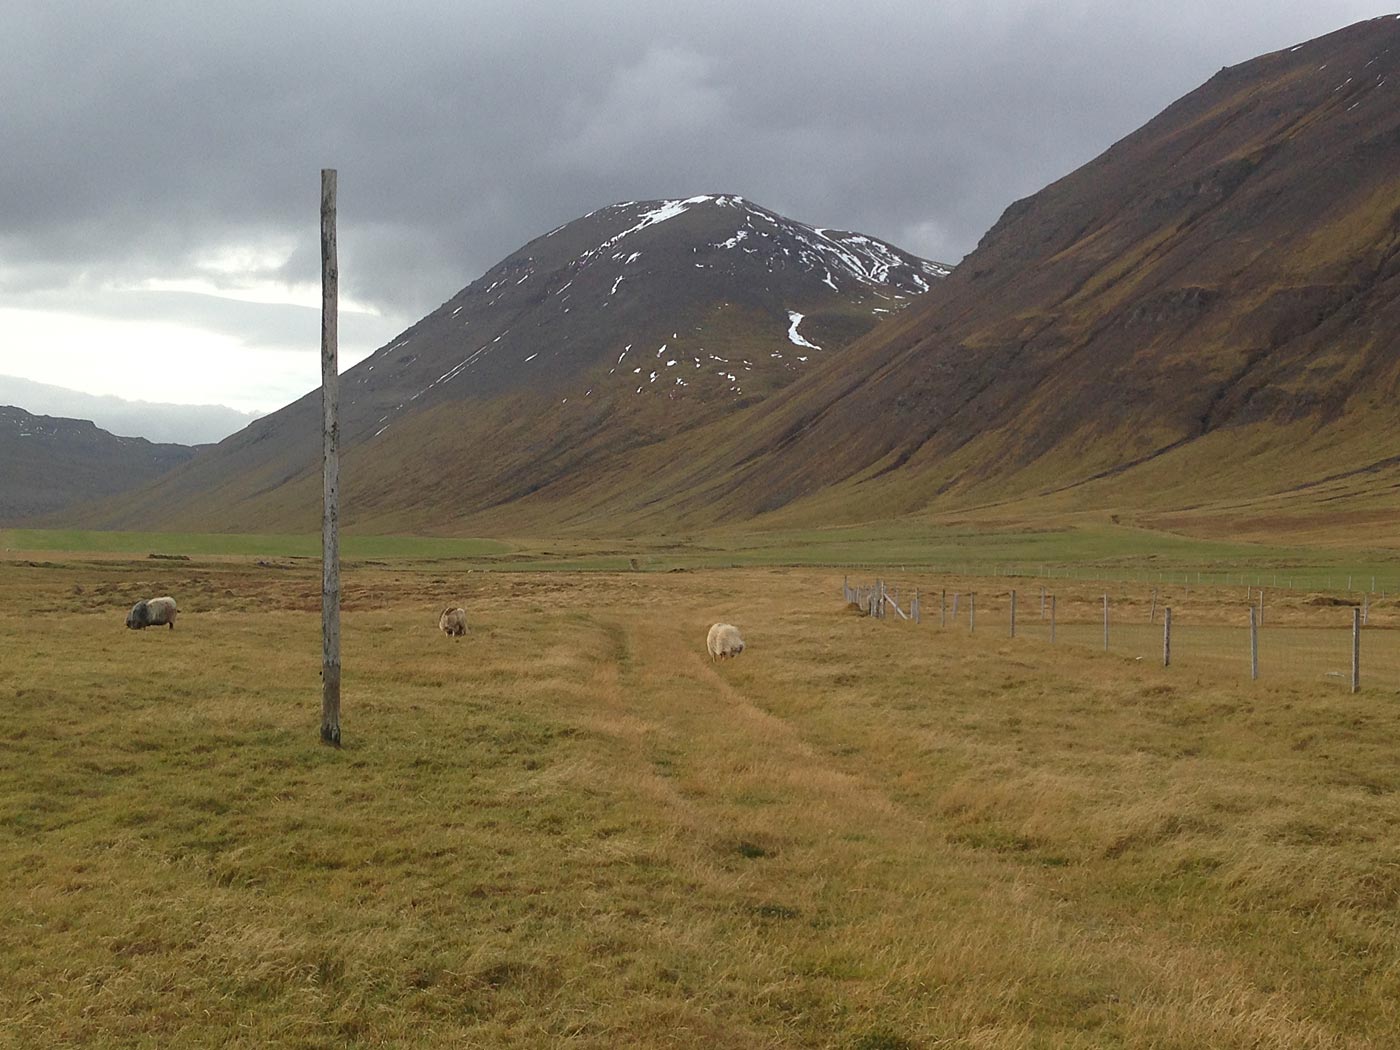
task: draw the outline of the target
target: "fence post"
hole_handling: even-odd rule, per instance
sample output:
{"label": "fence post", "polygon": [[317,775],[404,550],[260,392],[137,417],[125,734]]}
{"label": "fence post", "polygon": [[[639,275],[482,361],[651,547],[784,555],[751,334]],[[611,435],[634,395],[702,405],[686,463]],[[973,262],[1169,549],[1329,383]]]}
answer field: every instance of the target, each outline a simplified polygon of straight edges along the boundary
{"label": "fence post", "polygon": [[1263,588],[1260,588],[1258,599],[1258,620],[1259,626],[1262,626],[1264,622],[1264,592]]}
{"label": "fence post", "polygon": [[911,602],[912,608],[911,616],[916,625],[921,623],[921,610],[920,603],[919,592],[916,588]]}
{"label": "fence post", "polygon": [[1361,622],[1363,626],[1368,625],[1369,615],[1369,593],[1363,595],[1363,601],[1361,617]]}
{"label": "fence post", "polygon": [[940,627],[946,627],[947,619],[947,599],[946,589],[942,589],[940,593]]}
{"label": "fence post", "polygon": [[1016,627],[1017,592],[1013,589],[1010,593],[1010,627],[1009,636],[1015,638]]}
{"label": "fence post", "polygon": [[1360,676],[1360,611],[1353,607],[1351,689],[1351,693],[1359,692]]}
{"label": "fence post", "polygon": [[321,334],[323,454],[322,588],[322,713],[320,733],[323,742],[336,748],[341,746],[340,560],[339,556],[338,283],[338,258],[336,225],[337,173],[335,169],[321,169],[321,210],[322,314]]}
{"label": "fence post", "polygon": [[975,592],[969,594],[969,633],[975,632]]}
{"label": "fence post", "polygon": [[1103,595],[1103,647],[1105,651],[1109,651],[1109,599],[1107,594]]}
{"label": "fence post", "polygon": [[1258,660],[1258,624],[1255,609],[1251,605],[1250,610],[1250,645],[1251,679],[1256,681],[1259,675]]}
{"label": "fence post", "polygon": [[951,613],[955,620],[958,614],[960,592],[955,592],[953,597]]}
{"label": "fence post", "polygon": [[1164,667],[1170,666],[1171,658],[1171,637],[1172,615],[1171,607],[1164,607],[1163,663]]}
{"label": "fence post", "polygon": [[1149,624],[1155,624],[1155,614],[1156,610],[1158,593],[1155,587],[1152,592],[1150,617]]}
{"label": "fence post", "polygon": [[851,599],[851,594],[849,584],[849,578],[848,575],[843,577],[843,595],[845,603],[849,603]]}
{"label": "fence post", "polygon": [[1055,641],[1056,629],[1056,595],[1050,595],[1050,641],[1053,645]]}

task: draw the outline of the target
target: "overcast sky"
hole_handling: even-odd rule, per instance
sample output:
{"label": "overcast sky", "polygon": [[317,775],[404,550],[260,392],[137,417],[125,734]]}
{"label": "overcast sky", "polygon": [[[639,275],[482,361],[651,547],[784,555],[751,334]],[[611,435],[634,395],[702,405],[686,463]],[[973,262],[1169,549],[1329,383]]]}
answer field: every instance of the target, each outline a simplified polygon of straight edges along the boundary
{"label": "overcast sky", "polygon": [[365,356],[531,238],[609,202],[732,192],[803,222],[870,233],[938,261],[958,262],[1007,205],[1083,164],[1224,66],[1387,12],[1355,0],[848,0],[665,2],[654,0],[400,0],[396,3],[201,3],[11,0],[0,39],[0,373],[130,398],[272,410],[319,384],[319,168],[338,168],[342,367]]}

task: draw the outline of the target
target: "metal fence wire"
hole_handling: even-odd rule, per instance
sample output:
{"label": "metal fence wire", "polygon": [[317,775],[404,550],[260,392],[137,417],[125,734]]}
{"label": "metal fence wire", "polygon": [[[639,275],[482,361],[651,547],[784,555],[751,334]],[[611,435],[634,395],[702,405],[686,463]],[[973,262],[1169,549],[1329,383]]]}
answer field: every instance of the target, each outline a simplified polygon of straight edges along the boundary
{"label": "metal fence wire", "polygon": [[906,576],[894,581],[880,579],[868,584],[843,583],[842,595],[868,615],[929,628],[1109,652],[1133,660],[1163,663],[1167,652],[1166,618],[1170,615],[1170,667],[1275,683],[1317,683],[1352,689],[1355,670],[1360,688],[1400,691],[1400,600],[1365,593],[1261,588],[1223,584],[1153,586],[1074,584],[1059,578],[1012,587],[1000,578]]}

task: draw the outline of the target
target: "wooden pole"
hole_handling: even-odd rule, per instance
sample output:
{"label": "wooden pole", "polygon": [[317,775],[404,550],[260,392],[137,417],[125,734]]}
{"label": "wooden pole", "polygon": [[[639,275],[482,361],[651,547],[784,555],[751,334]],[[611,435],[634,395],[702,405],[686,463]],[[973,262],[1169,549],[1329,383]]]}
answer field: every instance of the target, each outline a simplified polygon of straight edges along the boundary
{"label": "wooden pole", "polygon": [[1105,651],[1109,651],[1109,599],[1107,594],[1103,595],[1103,647]]}
{"label": "wooden pole", "polygon": [[1043,622],[1046,617],[1046,591],[1045,587],[1040,587],[1040,618]]}
{"label": "wooden pole", "polygon": [[947,619],[947,594],[946,589],[942,589],[940,599],[940,627],[946,627]]}
{"label": "wooden pole", "polygon": [[1255,608],[1250,606],[1250,645],[1251,679],[1256,681],[1259,675],[1258,662],[1258,623]]}
{"label": "wooden pole", "polygon": [[1171,656],[1171,636],[1172,614],[1171,607],[1164,607],[1163,661],[1164,667],[1170,666]]}
{"label": "wooden pole", "polygon": [[1052,594],[1050,597],[1050,642],[1054,644],[1056,633],[1056,596]]}
{"label": "wooden pole", "polygon": [[969,633],[975,632],[975,593],[969,593]]}
{"label": "wooden pole", "polygon": [[323,566],[322,593],[323,646],[322,677],[323,683],[321,737],[323,742],[337,748],[341,747],[340,704],[341,667],[340,644],[340,597],[338,531],[339,476],[338,471],[338,264],[336,236],[337,173],[335,169],[321,169],[321,243],[323,292],[321,346],[323,430]]}
{"label": "wooden pole", "polygon": [[1016,618],[1017,596],[1016,592],[1013,588],[1010,593],[1010,615],[1009,636],[1014,638],[1016,631]]}
{"label": "wooden pole", "polygon": [[1151,605],[1151,610],[1149,624],[1155,624],[1155,615],[1157,603],[1157,597],[1158,593],[1155,587],[1152,592]]}
{"label": "wooden pole", "polygon": [[1352,646],[1351,693],[1359,692],[1360,678],[1360,610],[1353,607]]}

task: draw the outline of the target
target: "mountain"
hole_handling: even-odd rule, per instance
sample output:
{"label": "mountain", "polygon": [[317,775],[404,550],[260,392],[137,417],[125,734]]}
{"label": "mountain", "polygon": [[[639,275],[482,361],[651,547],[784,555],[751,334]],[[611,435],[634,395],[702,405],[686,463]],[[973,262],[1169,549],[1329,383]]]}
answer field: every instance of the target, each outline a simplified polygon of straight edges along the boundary
{"label": "mountain", "polygon": [[[1225,69],[1083,167],[1010,207],[950,277],[875,241],[793,225],[734,197],[614,206],[533,241],[350,374],[345,384],[347,521],[368,530],[655,532],[717,525],[810,526],[915,515],[1038,523],[1077,514],[1243,537],[1349,526],[1362,542],[1393,536],[1400,449],[1400,87],[1400,18],[1385,16]],[[314,528],[319,500],[314,450],[316,403],[310,397],[232,438],[141,494],[178,520],[206,528]],[[131,500],[94,519],[118,524],[137,515]]]}
{"label": "mountain", "polygon": [[0,375],[0,404],[23,405],[31,412],[93,421],[98,427],[119,435],[143,437],[151,441],[192,445],[216,442],[248,425],[259,414],[241,412],[223,405],[187,405],[128,400],[109,395],[94,395],[18,377]]}
{"label": "mountain", "polygon": [[141,438],[117,437],[85,420],[37,415],[13,406],[0,406],[0,522],[11,524],[30,518],[62,511],[79,502],[130,490],[146,483],[193,457],[195,449],[177,444],[156,444]]}
{"label": "mountain", "polygon": [[662,475],[641,471],[636,489],[609,510],[621,520],[701,523],[766,516],[769,523],[809,524],[916,513],[1003,515],[1025,521],[1063,512],[1115,514],[1158,526],[1263,534],[1281,527],[1311,528],[1323,521],[1392,522],[1400,476],[1400,420],[1393,408],[1400,385],[1400,18],[1387,15],[1222,71],[1085,166],[1006,210],[971,255],[916,305],[753,413],[670,449],[675,468]]}
{"label": "mountain", "polygon": [[[625,480],[630,455],[758,405],[900,311],[949,273],[947,267],[915,257],[873,237],[797,223],[734,195],[704,195],[681,200],[629,202],[606,207],[536,238],[340,378],[344,521],[373,529],[454,529],[463,517],[513,503],[543,489],[587,492]],[[213,447],[136,499],[114,503],[88,517],[94,524],[130,524],[150,506],[160,506],[173,526],[242,530],[316,528],[320,511],[320,394],[315,391]]]}

